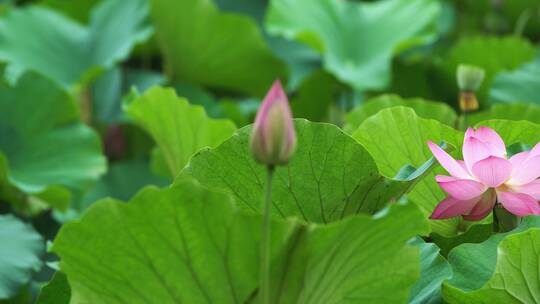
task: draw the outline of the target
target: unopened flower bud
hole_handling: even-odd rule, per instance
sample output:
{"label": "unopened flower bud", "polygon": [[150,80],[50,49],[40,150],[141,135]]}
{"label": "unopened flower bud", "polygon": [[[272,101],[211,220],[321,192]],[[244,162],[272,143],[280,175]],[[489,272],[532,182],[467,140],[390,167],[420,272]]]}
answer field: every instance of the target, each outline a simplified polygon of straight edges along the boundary
{"label": "unopened flower bud", "polygon": [[287,97],[279,81],[275,81],[272,87],[264,99],[258,111],[252,131],[250,144],[252,154],[256,161],[267,166],[286,165],[294,153],[296,146],[296,135],[293,123],[292,116]]}

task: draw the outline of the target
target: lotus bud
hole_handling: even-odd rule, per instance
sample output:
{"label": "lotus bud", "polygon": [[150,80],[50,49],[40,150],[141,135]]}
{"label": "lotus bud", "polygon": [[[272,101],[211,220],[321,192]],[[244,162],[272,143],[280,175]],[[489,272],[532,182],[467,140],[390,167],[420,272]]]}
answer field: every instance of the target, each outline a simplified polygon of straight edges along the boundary
{"label": "lotus bud", "polygon": [[485,74],[484,70],[482,68],[470,65],[462,64],[458,66],[457,73],[457,81],[460,92],[459,105],[462,112],[469,112],[478,110],[479,106],[475,93],[479,88],[483,81]]}
{"label": "lotus bud", "polygon": [[257,113],[251,136],[250,144],[252,154],[256,161],[267,166],[284,165],[288,163],[295,151],[297,141],[290,108],[287,97],[282,87],[281,83],[277,79],[265,97]]}

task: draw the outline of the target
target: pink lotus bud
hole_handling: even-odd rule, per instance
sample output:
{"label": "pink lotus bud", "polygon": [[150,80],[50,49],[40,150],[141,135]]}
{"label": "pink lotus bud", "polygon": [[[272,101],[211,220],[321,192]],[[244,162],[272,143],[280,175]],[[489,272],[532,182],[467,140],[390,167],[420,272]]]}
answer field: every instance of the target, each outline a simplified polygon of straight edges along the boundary
{"label": "pink lotus bud", "polygon": [[296,146],[296,135],[293,123],[292,116],[287,97],[279,80],[276,80],[270,90],[265,97],[258,111],[253,128],[251,136],[251,151],[256,161],[262,164],[270,166],[287,164],[294,153]]}

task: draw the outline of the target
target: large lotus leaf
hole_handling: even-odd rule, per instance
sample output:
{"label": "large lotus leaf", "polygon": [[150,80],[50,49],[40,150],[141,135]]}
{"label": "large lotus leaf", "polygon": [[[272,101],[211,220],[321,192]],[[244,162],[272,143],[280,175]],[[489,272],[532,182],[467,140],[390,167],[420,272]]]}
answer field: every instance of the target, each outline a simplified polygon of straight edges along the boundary
{"label": "large lotus leaf", "polygon": [[457,121],[457,115],[451,107],[443,103],[425,100],[421,98],[402,98],[396,95],[385,94],[373,98],[358,106],[348,113],[345,119],[345,123],[344,130],[349,133],[353,133],[366,119],[383,109],[398,106],[404,106],[412,108],[418,116],[425,118],[434,119],[453,127]]}
{"label": "large lotus leaf", "polygon": [[486,105],[489,89],[495,76],[500,72],[518,68],[520,65],[533,59],[537,51],[531,43],[524,39],[513,36],[504,37],[476,36],[464,38],[458,41],[450,50],[440,65],[441,81],[446,84],[446,88],[451,88],[448,92],[444,92],[449,96],[458,96],[458,90],[456,80],[456,71],[459,64],[468,64],[480,66],[485,70],[485,79],[478,93],[478,97],[481,104]]}
{"label": "large lotus leaf", "polygon": [[[95,203],[79,221],[65,224],[54,243],[53,251],[61,257],[60,266],[67,276],[72,293],[72,302],[95,303],[258,303],[257,296],[261,216],[246,215],[232,206],[230,196],[201,187],[192,182],[184,182],[163,191],[147,187],[127,204],[108,200]],[[418,251],[405,243],[412,237],[427,230],[427,224],[422,215],[414,205],[394,205],[391,209],[373,218],[363,215],[326,226],[304,226],[295,221],[273,221],[272,226],[272,277],[273,303],[340,303],[351,299],[373,303],[382,299],[392,302],[406,302],[409,288],[419,276]]]}
{"label": "large lotus leaf", "polygon": [[223,119],[212,119],[207,116],[203,107],[190,105],[186,99],[178,97],[173,89],[154,87],[132,101],[126,109],[128,114],[135,122],[152,136],[158,145],[171,177],[175,177],[184,167],[193,154],[206,147],[215,147],[233,134],[236,129],[235,125],[231,121]]}
{"label": "large lotus leaf", "polygon": [[[387,176],[391,176],[397,173],[404,164],[410,164],[417,167],[432,156],[427,144],[428,139],[438,144],[444,141],[460,149],[464,134],[436,120],[420,118],[415,113],[413,109],[399,106],[382,110],[375,115],[365,120],[359,128],[354,132],[353,137],[361,143],[373,156],[381,173]],[[426,217],[430,215],[436,205],[446,196],[434,179],[434,174],[440,174],[445,171],[441,168],[435,170],[419,182],[407,197],[420,206]],[[455,235],[459,222],[458,218],[446,220],[432,220],[431,225],[433,230],[443,235]],[[454,151],[453,156],[460,155]]]}
{"label": "large lotus leaf", "polygon": [[448,262],[444,257],[440,255],[440,249],[434,243],[426,243],[421,240],[417,242],[420,250],[421,277],[419,281],[413,286],[409,300],[410,304],[428,303],[432,304],[441,303],[442,297],[441,289],[443,281],[450,278],[452,275],[452,271]]}
{"label": "large lotus leaf", "polygon": [[144,0],[123,1],[119,0],[105,0],[93,9],[90,25],[84,26],[46,7],[29,6],[22,8],[14,8],[0,18],[0,59],[9,63],[16,71],[33,70],[49,77],[65,87],[70,87],[82,81],[87,81],[101,68],[111,67],[115,63],[126,58],[134,44],[146,40],[152,32],[148,19],[148,2]]}
{"label": "large lotus leaf", "polygon": [[388,0],[372,3],[326,0],[319,1],[303,0],[271,0],[266,25],[269,32],[290,39],[296,39],[321,52],[324,68],[338,79],[358,90],[381,89],[388,85],[390,80],[390,68],[392,56],[416,44],[422,43],[427,37],[435,34],[435,22],[438,17],[440,9],[438,2],[429,0]]}
{"label": "large lotus leaf", "polygon": [[494,129],[502,138],[507,146],[514,144],[519,143],[530,145],[534,145],[540,141],[540,125],[527,121],[520,121],[500,120],[496,119],[492,120],[484,121],[477,123],[477,126],[487,126]]}
{"label": "large lotus leaf", "polygon": [[151,12],[156,29],[156,33],[167,65],[167,71],[172,79],[185,81],[221,89],[227,89],[254,95],[262,95],[276,78],[286,76],[286,66],[271,54],[254,20],[244,15],[220,12],[212,0],[152,0],[151,5]]}
{"label": "large lotus leaf", "polygon": [[540,217],[530,216],[525,218],[519,227],[511,232],[494,235],[484,242],[479,244],[463,244],[453,249],[449,255],[449,261],[452,266],[454,275],[451,280],[444,284],[443,293],[444,299],[450,303],[537,303],[540,298],[539,268],[538,262],[540,258]]}
{"label": "large lotus leaf", "polygon": [[88,127],[80,123],[77,103],[71,99],[70,95],[50,81],[36,74],[28,73],[22,75],[15,85],[0,83],[0,153],[4,155],[7,162],[7,178],[10,183],[21,190],[28,193],[36,193],[44,191],[50,186],[57,185],[66,186],[73,189],[83,189],[98,178],[105,170],[105,161],[101,153],[101,146],[98,136]]}
{"label": "large lotus leaf", "polygon": [[405,205],[395,204],[372,218],[366,215],[361,215],[323,226],[311,225],[310,229],[298,231],[289,244],[293,249],[286,252],[285,267],[281,267],[283,273],[275,272],[284,276],[273,287],[275,299],[274,303],[309,303],[326,304],[349,303],[405,303],[409,296],[409,290],[419,277],[419,257],[417,248],[402,245],[413,236],[411,232],[418,234],[426,233],[428,226],[420,211],[413,204]]}
{"label": "large lotus leaf", "polygon": [[11,215],[0,215],[0,299],[5,299],[14,296],[22,285],[28,283],[33,273],[41,268],[42,264],[40,257],[44,251],[44,242],[39,234],[29,225],[22,222]]}
{"label": "large lotus leaf", "polygon": [[[325,223],[341,219],[345,216],[361,212],[372,213],[379,210],[389,202],[398,199],[414,185],[431,166],[432,162],[418,164],[416,172],[412,167],[395,173],[391,176],[399,176],[395,179],[386,178],[379,173],[376,165],[369,153],[358,143],[335,126],[323,123],[314,123],[303,120],[295,120],[295,126],[298,136],[297,150],[288,165],[276,168],[272,197],[273,206],[272,211],[276,217],[284,217],[295,216],[307,222]],[[251,126],[239,130],[237,134],[215,149],[203,151],[194,156],[177,180],[181,181],[186,176],[194,177],[204,185],[224,189],[232,193],[241,207],[256,213],[262,213],[262,200],[266,175],[265,167],[256,163],[250,155],[249,141]],[[408,163],[402,163],[403,168]]]}
{"label": "large lotus leaf", "polygon": [[485,111],[477,112],[467,116],[467,120],[469,124],[474,125],[482,121],[493,119],[518,120],[526,120],[530,121],[534,123],[540,124],[540,106],[534,104],[528,103],[510,103],[505,104],[499,103],[500,104],[495,104],[489,109]]}
{"label": "large lotus leaf", "polygon": [[540,97],[538,93],[540,86],[540,57],[534,61],[523,65],[513,71],[502,72],[495,78],[490,90],[490,100],[493,102],[502,102],[506,103],[521,102],[529,102],[537,104],[540,104]]}
{"label": "large lotus leaf", "polygon": [[[154,188],[146,188],[127,204],[108,199],[94,204],[85,214],[79,223],[68,223],[63,227],[54,243],[53,249],[61,258],[60,266],[67,276],[72,292],[72,300],[91,303],[202,303],[209,302],[224,303],[247,300],[257,284],[260,218],[242,216],[234,211],[230,197],[221,193],[204,190],[193,183],[186,183],[175,188],[160,191]],[[274,257],[295,225],[273,225]]]}

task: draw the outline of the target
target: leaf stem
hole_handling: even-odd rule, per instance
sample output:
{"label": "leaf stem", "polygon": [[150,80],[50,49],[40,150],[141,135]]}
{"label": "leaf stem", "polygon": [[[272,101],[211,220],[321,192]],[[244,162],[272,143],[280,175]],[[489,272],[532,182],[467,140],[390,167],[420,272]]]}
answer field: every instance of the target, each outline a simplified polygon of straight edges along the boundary
{"label": "leaf stem", "polygon": [[272,183],[274,168],[275,167],[271,165],[267,167],[267,181],[265,186],[264,217],[262,226],[261,247],[260,281],[261,299],[261,303],[266,304],[270,304],[270,258],[271,236],[270,214],[271,204]]}

